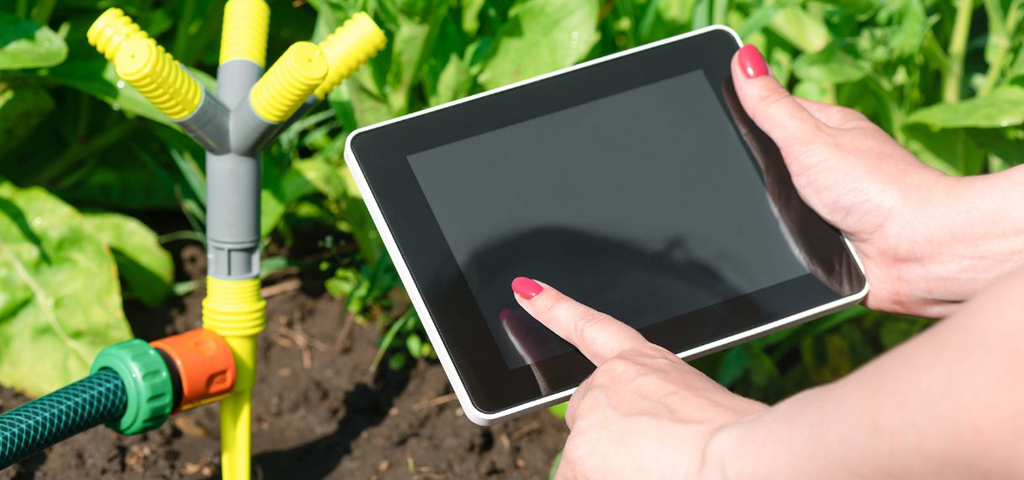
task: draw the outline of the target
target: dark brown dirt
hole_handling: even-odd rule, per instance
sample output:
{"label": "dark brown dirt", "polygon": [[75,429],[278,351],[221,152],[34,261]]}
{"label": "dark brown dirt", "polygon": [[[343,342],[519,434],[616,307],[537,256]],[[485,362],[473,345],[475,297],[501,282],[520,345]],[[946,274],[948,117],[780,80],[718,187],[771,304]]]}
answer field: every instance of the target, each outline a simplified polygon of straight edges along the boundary
{"label": "dark brown dirt", "polygon": [[[310,295],[307,291],[322,291],[319,285],[303,286],[272,295],[268,300],[268,325],[260,340],[258,380],[254,392],[253,479],[543,479],[568,434],[563,422],[544,412],[485,429],[474,425],[464,416],[438,363],[421,361],[402,371],[370,371],[379,334],[374,325],[353,324],[347,327],[343,315],[343,302],[326,295]],[[219,479],[219,441],[217,407],[211,404],[173,417],[159,430],[125,438],[103,427],[90,430],[0,473],[0,480],[93,479]],[[147,340],[200,327],[201,288],[157,311],[129,304],[126,309],[136,334]],[[8,410],[28,400],[10,390],[0,389],[0,411]],[[179,251],[185,276],[193,277],[197,260],[189,247]],[[295,278],[278,280],[296,285]]]}

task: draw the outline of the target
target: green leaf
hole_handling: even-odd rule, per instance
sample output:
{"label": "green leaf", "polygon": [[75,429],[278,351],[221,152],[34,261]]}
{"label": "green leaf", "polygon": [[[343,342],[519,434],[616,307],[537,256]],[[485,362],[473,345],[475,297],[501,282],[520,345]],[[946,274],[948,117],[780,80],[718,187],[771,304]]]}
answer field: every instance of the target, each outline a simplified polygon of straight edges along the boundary
{"label": "green leaf", "polygon": [[755,387],[764,388],[777,381],[780,377],[780,373],[776,365],[774,360],[761,349],[751,345],[748,348],[750,379]]}
{"label": "green leaf", "polygon": [[944,130],[935,130],[919,125],[908,124],[903,127],[906,147],[924,163],[949,175],[959,176],[981,174],[985,164],[986,155],[962,129]]}
{"label": "green leaf", "polygon": [[890,349],[919,333],[926,324],[921,319],[905,319],[897,318],[895,319],[890,319],[881,325],[879,332],[879,339],[884,349]]}
{"label": "green leaf", "polygon": [[322,159],[295,160],[282,175],[264,175],[264,184],[261,190],[261,235],[265,237],[270,234],[293,204],[304,196],[319,192],[330,198],[337,199],[343,197],[347,190],[346,181],[339,168],[331,165]]}
{"label": "green leaf", "polygon": [[436,90],[435,94],[428,99],[430,105],[437,105],[452,101],[464,97],[469,93],[473,80],[468,67],[459,56],[452,54],[441,72],[437,81]]}
{"label": "green leaf", "polygon": [[1024,129],[1018,128],[1010,129],[968,129],[967,134],[976,145],[989,154],[989,171],[995,173],[1024,163]]}
{"label": "green leaf", "polygon": [[0,12],[0,70],[25,69],[50,67],[61,64],[67,57],[68,48],[63,38],[49,28],[4,12]]}
{"label": "green leaf", "polygon": [[[357,126],[363,126],[381,122],[397,115],[392,111],[390,106],[383,96],[376,93],[371,87],[373,82],[370,72],[361,69],[349,80],[344,83],[349,96],[349,100],[355,121]],[[339,120],[346,121],[345,116],[339,115]],[[344,105],[343,98],[338,104]],[[335,89],[336,93],[343,89]]]}
{"label": "green leaf", "polygon": [[584,58],[598,39],[597,23],[598,11],[598,2],[594,0],[525,0],[515,4],[510,10],[508,22],[502,26],[497,36],[493,54],[486,63],[478,79],[479,83],[489,89],[494,88],[572,65]]}
{"label": "green leaf", "polygon": [[423,343],[422,339],[415,333],[410,333],[406,338],[406,347],[408,351],[413,358],[417,359],[421,358]]}
{"label": "green leaf", "polygon": [[122,110],[129,114],[138,115],[170,126],[174,126],[172,121],[133,87],[120,80],[112,64],[97,54],[96,58],[76,60],[70,60],[49,71],[46,77],[77,89],[95,97],[109,104],[116,110]]}
{"label": "green leaf", "polygon": [[794,86],[793,95],[803,98],[819,102],[830,103],[835,103],[833,97],[833,90],[829,85],[813,81],[800,81]]}
{"label": "green leaf", "polygon": [[462,9],[461,23],[463,31],[470,35],[475,35],[480,27],[479,17],[480,13],[485,4],[485,0],[462,0],[460,2]]}
{"label": "green leaf", "polygon": [[818,384],[828,383],[842,377],[852,371],[853,365],[850,348],[845,339],[838,333],[829,333],[821,337],[805,337],[800,346],[802,360],[805,368],[813,381]]}
{"label": "green leaf", "polygon": [[408,362],[408,354],[403,351],[397,351],[392,353],[388,359],[388,364],[389,370],[394,371],[400,370],[405,367]]}
{"label": "green leaf", "polygon": [[87,213],[84,217],[84,226],[112,250],[121,276],[129,292],[150,307],[158,307],[171,292],[174,271],[173,257],[160,244],[156,234],[143,223],[134,218],[116,213]]}
{"label": "green leaf", "polygon": [[551,414],[557,418],[564,419],[568,405],[568,402],[564,402],[559,404],[551,406],[548,409]]}
{"label": "green leaf", "polygon": [[862,63],[843,50],[839,45],[834,42],[822,50],[812,53],[804,53],[797,57],[793,66],[795,75],[802,80],[806,80],[823,83],[849,83],[858,81],[864,78],[870,71],[868,66]]}
{"label": "green leaf", "polygon": [[204,172],[189,150],[179,150],[172,147],[168,149],[170,155],[189,188],[191,195],[195,197],[200,204],[206,205],[206,181]]}
{"label": "green leaf", "polygon": [[[4,154],[11,151],[30,135],[54,108],[54,100],[45,89],[33,86],[19,86],[11,88],[0,83],[0,140],[0,158]],[[1,166],[4,160],[0,160]]]}
{"label": "green leaf", "polygon": [[816,52],[822,50],[827,45],[831,39],[830,33],[822,17],[810,13],[799,6],[795,5],[783,9],[775,14],[769,23],[769,27],[772,32],[781,37],[799,50],[805,52]]}
{"label": "green leaf", "polygon": [[721,384],[727,387],[731,385],[743,375],[747,370],[749,366],[749,359],[747,354],[743,347],[735,347],[727,351],[717,371],[716,380]]}
{"label": "green leaf", "polygon": [[743,23],[737,30],[737,34],[742,38],[746,39],[750,35],[762,31],[771,21],[774,17],[784,6],[777,3],[769,3],[760,6],[749,15]]}
{"label": "green leaf", "polygon": [[994,90],[988,96],[976,97],[950,104],[938,104],[920,109],[912,113],[907,119],[906,123],[923,125],[936,129],[975,128],[998,128],[1024,124],[1024,87],[1013,85],[1005,85]]}
{"label": "green leaf", "polygon": [[392,53],[392,63],[388,73],[387,83],[391,88],[387,99],[392,111],[399,115],[408,112],[410,91],[414,80],[425,56],[425,48],[430,32],[430,26],[416,22],[403,20],[391,43]]}
{"label": "green leaf", "polygon": [[552,462],[551,468],[550,468],[548,476],[548,480],[554,480],[556,476],[562,457],[562,452],[559,452],[555,457]]}
{"label": "green leaf", "polygon": [[123,313],[114,257],[86,226],[77,211],[41,188],[19,189],[7,181],[0,185],[0,293],[0,370],[0,383],[35,396],[46,394],[86,375],[93,358],[103,347],[132,337]]}

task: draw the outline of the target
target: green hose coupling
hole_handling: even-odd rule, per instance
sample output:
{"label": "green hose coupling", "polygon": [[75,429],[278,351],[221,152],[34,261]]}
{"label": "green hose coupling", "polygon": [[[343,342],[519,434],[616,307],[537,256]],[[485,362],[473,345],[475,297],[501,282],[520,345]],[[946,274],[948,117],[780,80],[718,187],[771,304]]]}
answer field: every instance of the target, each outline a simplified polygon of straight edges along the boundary
{"label": "green hose coupling", "polygon": [[131,339],[105,348],[96,357],[91,367],[91,374],[107,368],[116,372],[123,382],[127,392],[127,406],[124,415],[118,421],[110,422],[107,426],[123,435],[131,435],[157,428],[167,420],[173,408],[174,396],[171,376],[168,366],[157,350],[141,339]]}

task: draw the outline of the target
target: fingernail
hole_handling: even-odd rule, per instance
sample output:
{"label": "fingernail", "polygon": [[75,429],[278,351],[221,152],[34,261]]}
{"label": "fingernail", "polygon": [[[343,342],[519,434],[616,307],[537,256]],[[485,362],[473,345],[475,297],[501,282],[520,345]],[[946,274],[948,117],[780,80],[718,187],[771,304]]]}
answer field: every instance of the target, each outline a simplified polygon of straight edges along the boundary
{"label": "fingernail", "polygon": [[738,63],[747,78],[754,78],[766,75],[768,74],[768,67],[762,55],[759,51],[756,46],[748,44],[743,46],[739,51],[738,56]]}
{"label": "fingernail", "polygon": [[534,280],[524,277],[518,277],[513,280],[511,285],[512,289],[517,295],[526,300],[530,300],[543,291],[543,287]]}

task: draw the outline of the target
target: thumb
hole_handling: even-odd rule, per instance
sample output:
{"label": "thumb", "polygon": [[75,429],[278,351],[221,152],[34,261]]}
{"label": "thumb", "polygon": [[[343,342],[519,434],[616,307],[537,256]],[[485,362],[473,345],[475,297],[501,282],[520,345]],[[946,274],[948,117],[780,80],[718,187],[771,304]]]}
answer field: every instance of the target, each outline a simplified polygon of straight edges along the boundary
{"label": "thumb", "polygon": [[792,96],[770,73],[763,57],[756,47],[748,44],[738,50],[732,61],[732,74],[737,95],[747,114],[780,148],[820,137],[823,124]]}

